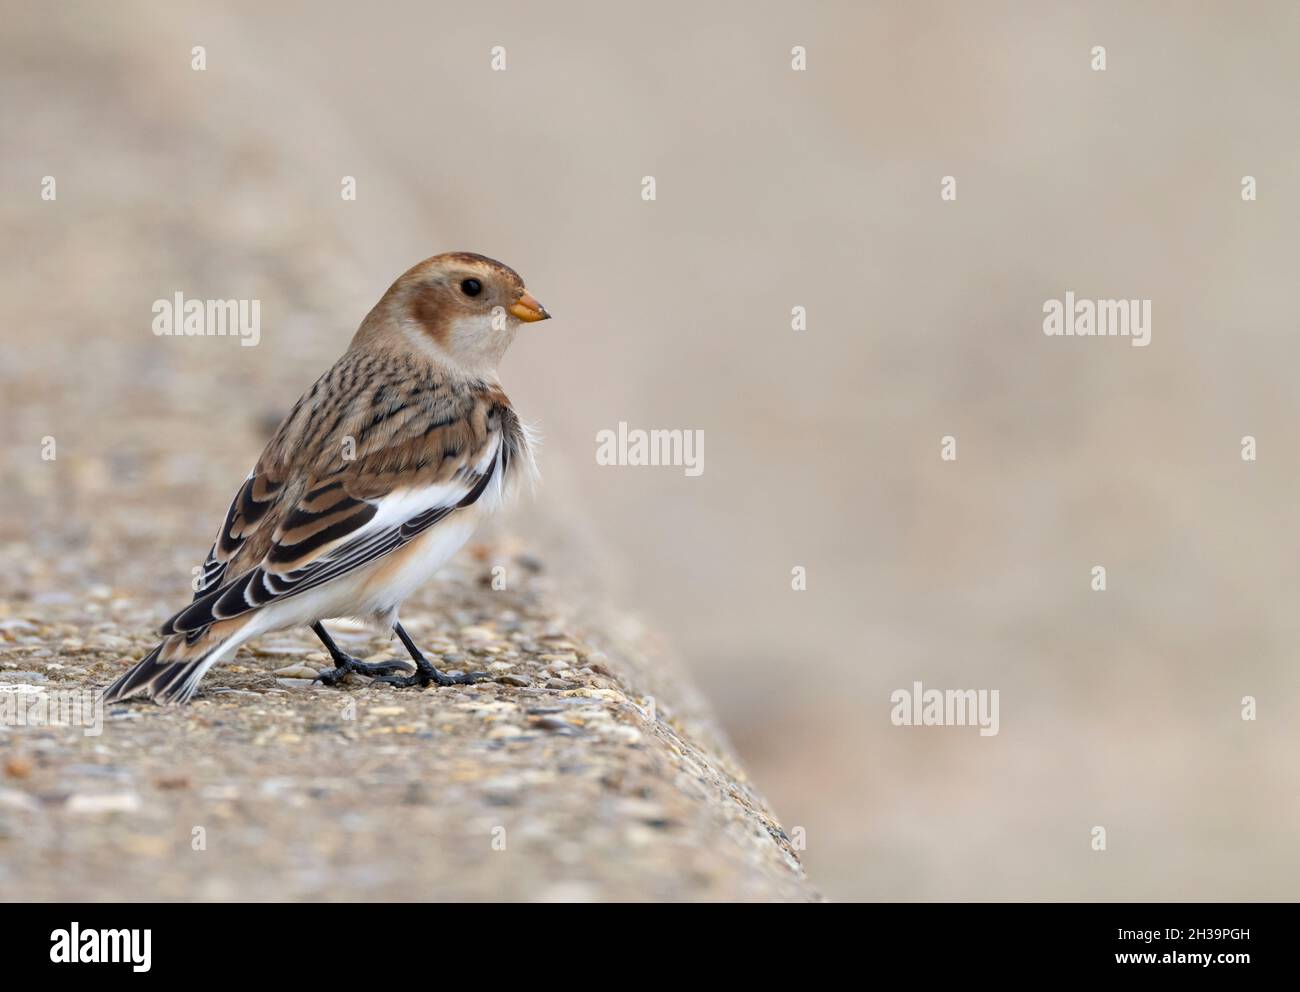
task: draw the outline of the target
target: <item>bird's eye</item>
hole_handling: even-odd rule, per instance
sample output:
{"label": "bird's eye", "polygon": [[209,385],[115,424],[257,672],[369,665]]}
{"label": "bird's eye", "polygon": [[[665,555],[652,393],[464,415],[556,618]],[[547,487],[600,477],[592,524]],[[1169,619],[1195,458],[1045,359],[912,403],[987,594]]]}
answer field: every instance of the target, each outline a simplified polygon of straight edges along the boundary
{"label": "bird's eye", "polygon": [[482,285],[480,280],[469,278],[462,281],[460,287],[466,296],[473,297],[478,296],[482,290]]}

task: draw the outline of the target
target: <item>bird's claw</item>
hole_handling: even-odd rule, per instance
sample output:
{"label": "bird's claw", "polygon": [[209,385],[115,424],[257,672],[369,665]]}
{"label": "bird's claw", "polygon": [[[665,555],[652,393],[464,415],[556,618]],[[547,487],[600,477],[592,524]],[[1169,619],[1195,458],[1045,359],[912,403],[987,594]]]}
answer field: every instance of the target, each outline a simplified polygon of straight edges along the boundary
{"label": "bird's claw", "polygon": [[393,673],[409,671],[410,665],[401,661],[366,663],[354,658],[348,658],[333,669],[320,672],[314,681],[327,686],[337,686],[349,674],[354,673],[375,677],[389,676]]}
{"label": "bird's claw", "polygon": [[418,687],[424,688],[433,683],[443,687],[457,685],[468,685],[489,679],[488,673],[482,672],[473,672],[458,674],[448,674],[430,666],[427,670],[419,669],[413,674],[405,676],[384,676],[376,678],[373,682],[390,685],[401,688]]}

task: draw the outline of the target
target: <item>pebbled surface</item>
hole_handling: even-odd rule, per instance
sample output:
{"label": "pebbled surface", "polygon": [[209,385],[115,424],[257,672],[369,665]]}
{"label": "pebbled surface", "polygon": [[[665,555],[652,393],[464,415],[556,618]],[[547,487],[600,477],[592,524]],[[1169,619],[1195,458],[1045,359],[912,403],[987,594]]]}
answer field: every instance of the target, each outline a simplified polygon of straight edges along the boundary
{"label": "pebbled surface", "polygon": [[[452,665],[485,670],[495,681],[464,687],[395,690],[354,674],[338,689],[307,681],[327,659],[307,637],[272,635],[210,675],[201,696],[186,709],[134,703],[107,708],[97,736],[78,726],[10,727],[0,732],[6,771],[0,794],[0,881],[7,899],[814,899],[786,835],[719,740],[708,712],[672,671],[655,664],[636,646],[637,634],[568,619],[550,606],[544,578],[521,568],[520,589],[496,592],[483,582],[494,552],[481,544],[436,588],[437,610],[412,610],[412,634]],[[0,656],[0,692],[20,694],[105,683],[148,643],[143,611],[129,594],[91,589],[94,622],[77,621],[73,608],[8,599]],[[372,657],[400,657],[401,648],[347,624],[334,624],[341,645]]]}

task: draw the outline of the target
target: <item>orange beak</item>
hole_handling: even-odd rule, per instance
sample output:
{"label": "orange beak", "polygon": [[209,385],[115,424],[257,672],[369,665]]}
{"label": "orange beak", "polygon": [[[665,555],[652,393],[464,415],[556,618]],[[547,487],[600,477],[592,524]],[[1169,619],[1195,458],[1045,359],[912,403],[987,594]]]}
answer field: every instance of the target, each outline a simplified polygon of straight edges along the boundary
{"label": "orange beak", "polygon": [[525,290],[518,301],[508,308],[509,312],[518,319],[525,322],[533,322],[547,319],[551,316],[537,299]]}

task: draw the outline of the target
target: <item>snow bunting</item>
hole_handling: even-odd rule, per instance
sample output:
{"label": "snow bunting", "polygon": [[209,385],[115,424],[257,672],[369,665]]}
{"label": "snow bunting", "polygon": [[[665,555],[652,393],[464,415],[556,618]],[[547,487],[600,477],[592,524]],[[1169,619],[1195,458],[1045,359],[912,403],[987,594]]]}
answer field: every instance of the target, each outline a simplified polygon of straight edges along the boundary
{"label": "snow bunting", "polygon": [[[500,386],[496,368],[521,324],[550,317],[511,268],[478,254],[456,252],[431,257],[400,276],[365,318],[347,350],[292,408],[236,495],[196,580],[194,600],[162,626],[163,642],[107,689],[108,703],[142,693],[160,702],[187,703],[208,670],[254,636],[288,627],[311,625],[337,665],[319,678],[332,685],[354,670],[398,685],[465,684],[482,674],[448,676],[428,662],[397,619],[401,602],[466,542],[482,515],[499,508],[520,477],[535,473],[530,437]],[[415,662],[414,674],[402,663],[367,664],[341,651],[321,623],[337,616],[372,619],[395,632]]]}

